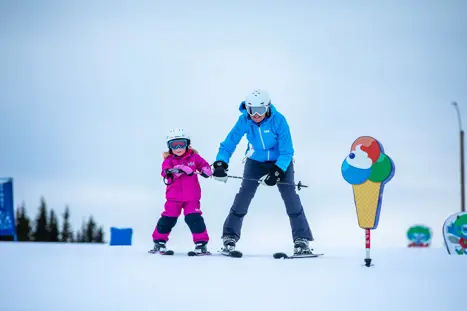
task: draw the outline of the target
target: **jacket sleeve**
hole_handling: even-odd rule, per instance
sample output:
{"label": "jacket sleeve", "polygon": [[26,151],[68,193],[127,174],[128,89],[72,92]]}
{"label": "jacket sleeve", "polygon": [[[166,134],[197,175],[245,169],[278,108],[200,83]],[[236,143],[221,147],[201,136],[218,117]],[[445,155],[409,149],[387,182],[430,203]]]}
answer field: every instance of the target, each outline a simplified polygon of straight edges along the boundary
{"label": "jacket sleeve", "polygon": [[197,170],[201,172],[203,168],[208,167],[206,168],[210,168],[210,164],[202,157],[198,154],[195,154],[195,160],[196,170]]}
{"label": "jacket sleeve", "polygon": [[165,170],[173,168],[173,165],[170,157],[168,157],[163,161],[162,165],[161,176],[165,178],[166,176]]}
{"label": "jacket sleeve", "polygon": [[234,126],[228,134],[224,141],[220,145],[217,156],[216,157],[216,161],[220,160],[228,163],[238,144],[245,134],[246,132],[246,123],[245,116],[241,115]]}
{"label": "jacket sleeve", "polygon": [[278,115],[275,119],[276,127],[278,138],[278,144],[279,156],[275,164],[281,169],[285,172],[293,159],[294,151],[290,130],[287,121],[283,115]]}

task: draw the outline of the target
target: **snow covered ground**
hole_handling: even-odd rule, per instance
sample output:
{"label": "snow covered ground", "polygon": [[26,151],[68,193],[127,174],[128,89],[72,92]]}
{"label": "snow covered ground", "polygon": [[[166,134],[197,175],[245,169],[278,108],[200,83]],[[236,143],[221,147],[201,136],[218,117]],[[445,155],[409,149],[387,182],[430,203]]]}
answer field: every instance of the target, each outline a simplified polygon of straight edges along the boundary
{"label": "snow covered ground", "polygon": [[465,286],[466,257],[449,256],[444,248],[417,249],[399,248],[372,248],[372,255],[375,266],[370,268],[363,267],[364,249],[319,249],[326,255],[318,259],[274,260],[268,251],[245,252],[244,259],[234,259],[217,255],[210,257],[187,257],[184,250],[177,255],[169,257],[146,254],[147,248],[137,246],[127,247],[111,247],[107,245],[99,245],[20,243],[0,242],[0,278],[1,298],[0,311],[15,311],[130,310],[134,311],[179,310],[227,311],[232,310],[378,310],[385,311],[462,309]]}

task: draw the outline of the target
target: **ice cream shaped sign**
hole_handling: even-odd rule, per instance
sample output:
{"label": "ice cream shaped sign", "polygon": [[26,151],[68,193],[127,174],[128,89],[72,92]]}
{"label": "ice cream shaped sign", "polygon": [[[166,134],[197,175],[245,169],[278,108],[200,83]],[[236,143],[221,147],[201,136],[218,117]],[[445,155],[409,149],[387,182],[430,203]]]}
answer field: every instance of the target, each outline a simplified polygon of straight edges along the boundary
{"label": "ice cream shaped sign", "polygon": [[382,144],[374,138],[369,136],[362,136],[355,140],[350,149],[350,152],[342,163],[341,170],[343,177],[348,183],[352,185],[358,221],[359,226],[364,229],[376,229],[378,225],[384,189],[385,184],[391,180],[394,175],[395,169],[393,161],[385,153]]}

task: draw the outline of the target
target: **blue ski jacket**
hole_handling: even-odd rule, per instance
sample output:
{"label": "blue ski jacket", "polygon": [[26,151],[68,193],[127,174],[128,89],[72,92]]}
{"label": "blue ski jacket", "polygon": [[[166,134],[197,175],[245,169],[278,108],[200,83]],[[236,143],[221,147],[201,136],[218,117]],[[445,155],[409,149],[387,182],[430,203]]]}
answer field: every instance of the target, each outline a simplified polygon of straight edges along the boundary
{"label": "blue ski jacket", "polygon": [[244,102],[241,102],[239,109],[241,113],[236,123],[220,146],[216,157],[216,161],[221,160],[228,163],[238,144],[245,134],[248,141],[248,145],[245,156],[253,160],[263,162],[270,161],[274,161],[277,166],[285,172],[293,158],[294,150],[289,127],[285,117],[271,104],[270,107],[270,116],[265,118],[262,122],[256,123],[250,119],[245,107]]}

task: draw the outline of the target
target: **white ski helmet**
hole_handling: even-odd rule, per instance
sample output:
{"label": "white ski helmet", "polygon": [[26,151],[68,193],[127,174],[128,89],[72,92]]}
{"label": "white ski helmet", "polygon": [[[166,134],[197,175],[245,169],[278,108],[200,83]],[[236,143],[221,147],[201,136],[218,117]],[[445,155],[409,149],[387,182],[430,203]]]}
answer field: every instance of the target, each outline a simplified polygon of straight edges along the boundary
{"label": "white ski helmet", "polygon": [[176,129],[171,129],[168,133],[166,137],[166,143],[168,144],[171,140],[182,139],[186,139],[188,142],[188,147],[190,144],[191,140],[189,136],[185,134],[185,133],[184,129],[178,128],[174,128]]}
{"label": "white ski helmet", "polygon": [[267,91],[262,90],[258,89],[255,89],[246,96],[245,105],[245,107],[250,115],[254,115],[256,113],[260,115],[261,115],[265,114],[268,110],[271,103],[271,100]]}
{"label": "white ski helmet", "polygon": [[255,89],[247,95],[245,102],[247,106],[256,107],[269,106],[271,102],[271,100],[267,91],[262,90],[258,89]]}

